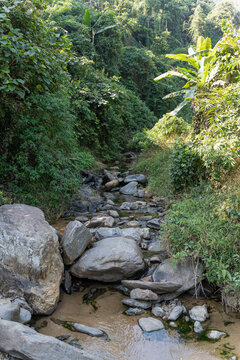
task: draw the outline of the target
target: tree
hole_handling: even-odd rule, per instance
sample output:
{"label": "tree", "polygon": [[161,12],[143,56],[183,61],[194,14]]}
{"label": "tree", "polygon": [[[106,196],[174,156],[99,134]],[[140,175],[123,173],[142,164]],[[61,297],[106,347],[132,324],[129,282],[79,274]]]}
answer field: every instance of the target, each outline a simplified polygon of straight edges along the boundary
{"label": "tree", "polygon": [[167,54],[166,57],[176,60],[187,62],[191,68],[181,68],[177,67],[177,69],[166,72],[155,78],[155,82],[161,80],[165,78],[174,76],[179,77],[187,81],[182,90],[168,94],[164,99],[172,98],[180,95],[184,95],[184,100],[177,106],[178,107],[169,114],[174,117],[185,105],[192,101],[198,89],[204,87],[211,80],[210,71],[211,65],[215,59],[216,49],[211,50],[211,39],[209,38],[204,39],[203,37],[199,37],[197,42],[196,51],[193,50],[193,48],[189,48],[189,54]]}

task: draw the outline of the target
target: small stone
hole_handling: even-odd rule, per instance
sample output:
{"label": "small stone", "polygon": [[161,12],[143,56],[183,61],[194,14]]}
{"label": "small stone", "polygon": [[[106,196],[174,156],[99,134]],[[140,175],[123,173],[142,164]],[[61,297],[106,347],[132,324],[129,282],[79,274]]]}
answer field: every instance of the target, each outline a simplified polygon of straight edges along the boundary
{"label": "small stone", "polygon": [[134,195],[138,192],[137,191],[138,182],[132,181],[134,182],[131,182],[126,185],[120,189],[120,193],[127,195]]}
{"label": "small stone", "polygon": [[109,205],[114,206],[114,202],[110,199],[107,200],[107,205]]}
{"label": "small stone", "polygon": [[177,328],[177,324],[174,322],[172,320],[169,324],[171,327],[176,328]]}
{"label": "small stone", "polygon": [[202,332],[203,330],[203,328],[200,322],[199,321],[195,321],[194,324],[194,332],[198,334]]}
{"label": "small stone", "polygon": [[116,187],[118,187],[119,183],[119,180],[117,179],[113,179],[115,180],[112,180],[106,183],[105,186],[106,190],[110,191],[111,190]]}
{"label": "small stone", "polygon": [[133,289],[132,291],[131,289],[130,295],[131,299],[139,300],[150,301],[157,301],[158,299],[158,295],[152,291],[151,290],[139,289]]}
{"label": "small stone", "polygon": [[190,321],[190,318],[187,316],[185,316],[185,321],[188,322]]}
{"label": "small stone", "polygon": [[195,321],[204,322],[209,316],[206,305],[202,305],[204,306],[194,306],[189,312],[190,318]]}
{"label": "small stone", "polygon": [[149,263],[160,263],[161,262],[161,258],[157,255],[155,255],[151,257],[149,261],[151,262]]}
{"label": "small stone", "polygon": [[152,229],[159,230],[160,228],[160,224],[159,219],[153,219],[147,222],[147,227],[151,228]]}
{"label": "small stone", "polygon": [[113,227],[114,223],[114,218],[110,216],[100,216],[98,217],[94,217],[84,225],[89,228],[106,227]]}
{"label": "small stone", "polygon": [[164,329],[164,325],[163,324],[160,320],[150,317],[146,318],[142,318],[138,320],[139,325],[143,331],[150,332],[156,331]]}
{"label": "small stone", "polygon": [[137,308],[129,308],[129,309],[125,311],[125,314],[129,316],[142,315],[145,311],[143,309]]}
{"label": "small stone", "polygon": [[84,216],[79,216],[74,219],[81,222],[87,222],[89,220],[88,217]]}
{"label": "small stone", "polygon": [[137,228],[139,225],[138,221],[131,221],[127,223],[126,226],[129,227]]}
{"label": "small stone", "polygon": [[150,308],[151,308],[152,304],[150,302],[134,300],[135,299],[123,299],[122,302],[125,305],[131,307],[136,307],[141,308],[145,310],[146,310]]}
{"label": "small stone", "polygon": [[155,316],[163,318],[166,314],[164,310],[159,306],[156,306],[152,308],[152,312],[154,316],[155,314]]}
{"label": "small stone", "polygon": [[207,337],[210,339],[214,340],[218,340],[222,337],[226,337],[224,336],[228,335],[224,332],[223,332],[216,330],[211,330],[207,333]]}
{"label": "small stone", "polygon": [[91,327],[82,324],[71,322],[69,322],[70,326],[71,324],[75,330],[79,332],[84,333],[93,337],[102,337],[106,336],[106,333],[105,333],[101,330]]}
{"label": "small stone", "polygon": [[175,306],[172,310],[168,318],[168,320],[176,321],[174,320],[176,320],[182,315],[183,311],[183,307],[181,306]]}
{"label": "small stone", "polygon": [[20,323],[25,324],[29,323],[31,320],[31,312],[24,308],[20,308]]}
{"label": "small stone", "polygon": [[118,218],[119,217],[119,213],[115,210],[109,210],[108,214],[110,214],[108,215],[114,218]]}

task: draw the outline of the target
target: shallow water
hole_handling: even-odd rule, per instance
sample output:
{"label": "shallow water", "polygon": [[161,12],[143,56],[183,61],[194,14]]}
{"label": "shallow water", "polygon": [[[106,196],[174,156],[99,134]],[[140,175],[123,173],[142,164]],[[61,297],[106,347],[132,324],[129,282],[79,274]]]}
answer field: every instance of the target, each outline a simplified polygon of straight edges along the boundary
{"label": "shallow water", "polygon": [[[88,289],[83,292],[77,292],[70,295],[62,294],[61,300],[56,311],[52,316],[39,319],[34,326],[48,325],[38,330],[45,334],[57,337],[57,336],[70,335],[69,341],[72,339],[78,339],[83,348],[98,359],[110,360],[203,360],[225,359],[227,357],[219,355],[224,348],[224,344],[229,343],[235,346],[234,354],[240,354],[240,321],[231,317],[216,309],[211,314],[211,319],[208,324],[208,327],[215,328],[228,332],[231,336],[216,343],[201,342],[194,340],[185,342],[179,335],[177,330],[163,330],[151,333],[143,333],[138,324],[138,318],[145,316],[151,316],[150,312],[146,312],[146,315],[128,317],[122,313],[126,308],[120,301],[125,297],[120,293],[109,289],[96,300],[99,309],[95,311],[90,304],[83,304],[82,296],[90,290]],[[53,318],[64,321],[73,321],[104,330],[108,335],[111,341],[107,341],[101,338],[95,338],[66,329],[52,321]],[[192,302],[192,298],[185,296],[182,300],[189,309],[196,300]],[[234,321],[234,323],[227,326],[223,325],[225,321]],[[208,302],[211,308],[216,303]],[[101,284],[101,286],[106,288],[106,284]],[[196,302],[201,305],[201,300]]]}

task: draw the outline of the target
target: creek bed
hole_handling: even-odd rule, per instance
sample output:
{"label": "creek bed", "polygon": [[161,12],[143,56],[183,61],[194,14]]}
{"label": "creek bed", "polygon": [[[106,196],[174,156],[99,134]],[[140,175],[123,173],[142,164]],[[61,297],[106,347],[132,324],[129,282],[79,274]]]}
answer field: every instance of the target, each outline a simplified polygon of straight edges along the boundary
{"label": "creek bed", "polygon": [[[240,320],[223,312],[220,303],[204,299],[195,299],[186,295],[179,299],[189,308],[196,304],[200,305],[206,303],[211,309],[210,319],[207,326],[211,328],[216,328],[227,332],[230,336],[215,343],[211,343],[204,341],[196,341],[195,338],[188,340],[184,340],[178,333],[177,329],[171,329],[163,330],[151,333],[143,333],[138,324],[138,318],[145,316],[153,316],[147,311],[145,315],[128,317],[122,313],[127,309],[120,301],[126,297],[119,292],[111,289],[112,285],[93,283],[90,287],[81,292],[75,292],[70,295],[62,293],[60,302],[55,312],[51,316],[38,319],[35,324],[41,333],[55,337],[59,336],[70,335],[68,342],[76,338],[80,345],[97,359],[112,360],[205,360],[225,359],[229,357],[221,354],[240,354],[240,344],[239,340],[240,328]],[[71,331],[65,328],[61,325],[57,325],[52,319],[77,322],[103,330],[108,334],[110,341],[99,338],[94,338],[87,335]],[[83,303],[83,296],[88,293],[91,287],[100,287],[108,290],[96,299],[97,309],[95,311],[91,305]],[[224,345],[229,343],[234,349],[233,351],[228,352]]]}

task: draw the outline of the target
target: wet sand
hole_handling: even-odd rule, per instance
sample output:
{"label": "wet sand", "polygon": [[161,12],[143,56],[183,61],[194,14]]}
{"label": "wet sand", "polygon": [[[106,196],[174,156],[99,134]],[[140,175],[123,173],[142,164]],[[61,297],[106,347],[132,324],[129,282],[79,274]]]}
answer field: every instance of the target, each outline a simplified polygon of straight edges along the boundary
{"label": "wet sand", "polygon": [[[228,343],[235,347],[233,353],[240,354],[240,320],[226,314],[222,311],[221,304],[212,301],[196,300],[188,296],[184,296],[180,300],[186,305],[188,309],[195,304],[208,303],[212,311],[210,315],[210,319],[204,326],[228,332],[230,336],[215,343],[211,343],[203,341],[190,340],[186,342],[181,338],[176,330],[163,330],[151,333],[143,333],[138,324],[138,318],[145,316],[152,316],[148,311],[145,315],[128,317],[122,313],[127,308],[120,302],[124,297],[121,293],[110,290],[99,296],[96,301],[98,309],[95,311],[90,304],[83,304],[82,298],[84,294],[88,292],[89,288],[83,292],[77,292],[70,295],[62,294],[61,300],[55,313],[48,317],[42,318],[37,321],[35,326],[40,326],[47,322],[47,326],[41,328],[39,331],[44,334],[54,336],[71,335],[68,341],[72,339],[78,339],[82,347],[98,359],[111,360],[206,360],[226,359],[230,356],[221,356],[220,354],[224,348],[223,345]],[[87,335],[65,329],[62,325],[58,325],[51,320],[52,318],[64,321],[72,321],[77,322],[103,330],[109,335],[110,341],[107,341],[101,338],[94,338]],[[226,321],[234,322],[234,324],[224,325]],[[99,285],[106,288],[106,284]]]}

